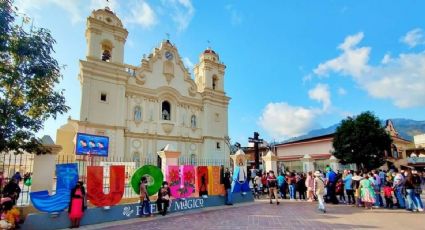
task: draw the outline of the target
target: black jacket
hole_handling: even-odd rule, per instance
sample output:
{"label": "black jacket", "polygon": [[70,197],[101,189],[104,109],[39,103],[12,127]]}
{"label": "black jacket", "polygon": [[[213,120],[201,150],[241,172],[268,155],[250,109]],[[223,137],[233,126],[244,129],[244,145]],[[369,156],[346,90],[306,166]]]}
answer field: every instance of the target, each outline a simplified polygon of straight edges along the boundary
{"label": "black jacket", "polygon": [[230,189],[231,187],[231,182],[230,173],[226,172],[224,175],[224,182],[223,180],[224,188],[226,189]]}

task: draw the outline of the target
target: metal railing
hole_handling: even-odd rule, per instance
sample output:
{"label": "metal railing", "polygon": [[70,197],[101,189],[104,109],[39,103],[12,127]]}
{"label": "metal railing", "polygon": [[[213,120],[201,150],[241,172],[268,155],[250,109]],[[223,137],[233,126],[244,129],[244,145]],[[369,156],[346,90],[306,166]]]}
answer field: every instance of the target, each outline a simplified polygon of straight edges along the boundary
{"label": "metal railing", "polygon": [[[133,191],[130,183],[131,177],[138,168],[144,165],[159,165],[158,157],[144,157],[135,159],[131,159],[123,157],[93,157],[69,155],[59,155],[56,159],[56,164],[73,163],[78,163],[79,179],[85,183],[87,182],[87,166],[98,166],[121,165],[125,165],[125,186],[123,198],[135,198],[139,196]],[[0,172],[3,172],[3,187],[7,184],[16,172],[20,172],[23,178],[25,173],[33,173],[33,168],[34,156],[31,154],[16,155],[12,154],[2,154],[0,157]],[[212,166],[218,166],[223,165],[228,168],[230,164],[230,160],[216,159],[207,159],[195,157],[179,157],[179,165]],[[24,185],[24,180],[20,180],[19,184],[21,191],[17,204],[19,206],[25,206],[29,205],[30,201],[29,193],[31,192],[31,186]],[[103,186],[104,193],[109,193],[109,167],[104,167]],[[53,179],[53,185],[52,192],[54,195],[56,188],[56,175],[52,175]]]}

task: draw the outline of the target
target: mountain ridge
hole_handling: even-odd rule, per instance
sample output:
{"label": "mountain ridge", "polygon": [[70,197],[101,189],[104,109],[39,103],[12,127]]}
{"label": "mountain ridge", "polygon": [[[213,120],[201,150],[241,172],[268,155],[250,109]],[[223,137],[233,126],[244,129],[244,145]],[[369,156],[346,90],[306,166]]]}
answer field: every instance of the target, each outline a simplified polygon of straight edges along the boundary
{"label": "mountain ridge", "polygon": [[[425,121],[418,121],[410,119],[402,118],[393,118],[395,119],[390,119],[393,123],[396,130],[399,134],[401,138],[411,141],[413,141],[413,136],[420,134],[425,133]],[[315,129],[310,131],[306,134],[296,137],[291,138],[280,142],[283,143],[300,140],[330,134],[334,133],[336,129],[340,123],[338,123],[325,128]],[[384,127],[387,120],[382,120],[381,123]]]}

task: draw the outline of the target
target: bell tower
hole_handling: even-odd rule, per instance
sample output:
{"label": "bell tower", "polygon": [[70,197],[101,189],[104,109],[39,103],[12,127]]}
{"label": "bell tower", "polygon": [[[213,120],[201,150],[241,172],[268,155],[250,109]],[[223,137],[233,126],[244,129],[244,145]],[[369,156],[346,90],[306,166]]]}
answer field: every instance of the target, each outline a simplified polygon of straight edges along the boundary
{"label": "bell tower", "polygon": [[224,76],[226,66],[220,61],[219,56],[215,51],[208,47],[200,56],[199,63],[194,67],[195,82],[197,86],[197,90],[201,93],[203,101],[203,110],[204,116],[202,122],[202,130],[204,138],[203,152],[205,157],[211,159],[229,159],[229,152],[228,148],[225,148],[225,138],[228,134],[228,106],[230,98],[226,96],[224,89]]}
{"label": "bell tower", "polygon": [[86,33],[85,33],[87,44],[87,54],[86,52],[87,59],[100,60],[107,62],[111,62],[119,64],[123,64],[124,52],[124,47],[128,32],[124,27],[120,19],[107,7],[104,9],[100,9],[92,12],[92,14],[87,18]]}
{"label": "bell tower", "polygon": [[200,56],[199,63],[195,66],[194,70],[195,78],[195,82],[197,86],[199,92],[203,92],[209,90],[219,92],[224,92],[224,75],[226,66],[219,60],[219,55],[215,51],[208,47]]}

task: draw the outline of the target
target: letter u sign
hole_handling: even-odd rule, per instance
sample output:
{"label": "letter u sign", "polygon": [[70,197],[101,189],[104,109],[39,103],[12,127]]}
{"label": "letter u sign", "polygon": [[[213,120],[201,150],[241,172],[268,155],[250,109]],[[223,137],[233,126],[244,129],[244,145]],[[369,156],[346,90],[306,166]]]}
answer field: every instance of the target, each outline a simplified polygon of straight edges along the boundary
{"label": "letter u sign", "polygon": [[110,166],[110,172],[109,185],[110,189],[108,195],[103,192],[104,183],[103,185],[103,166],[87,166],[87,178],[88,176],[87,185],[87,196],[90,202],[96,206],[100,207],[103,206],[111,206],[119,203],[124,193],[125,175],[125,166]]}

